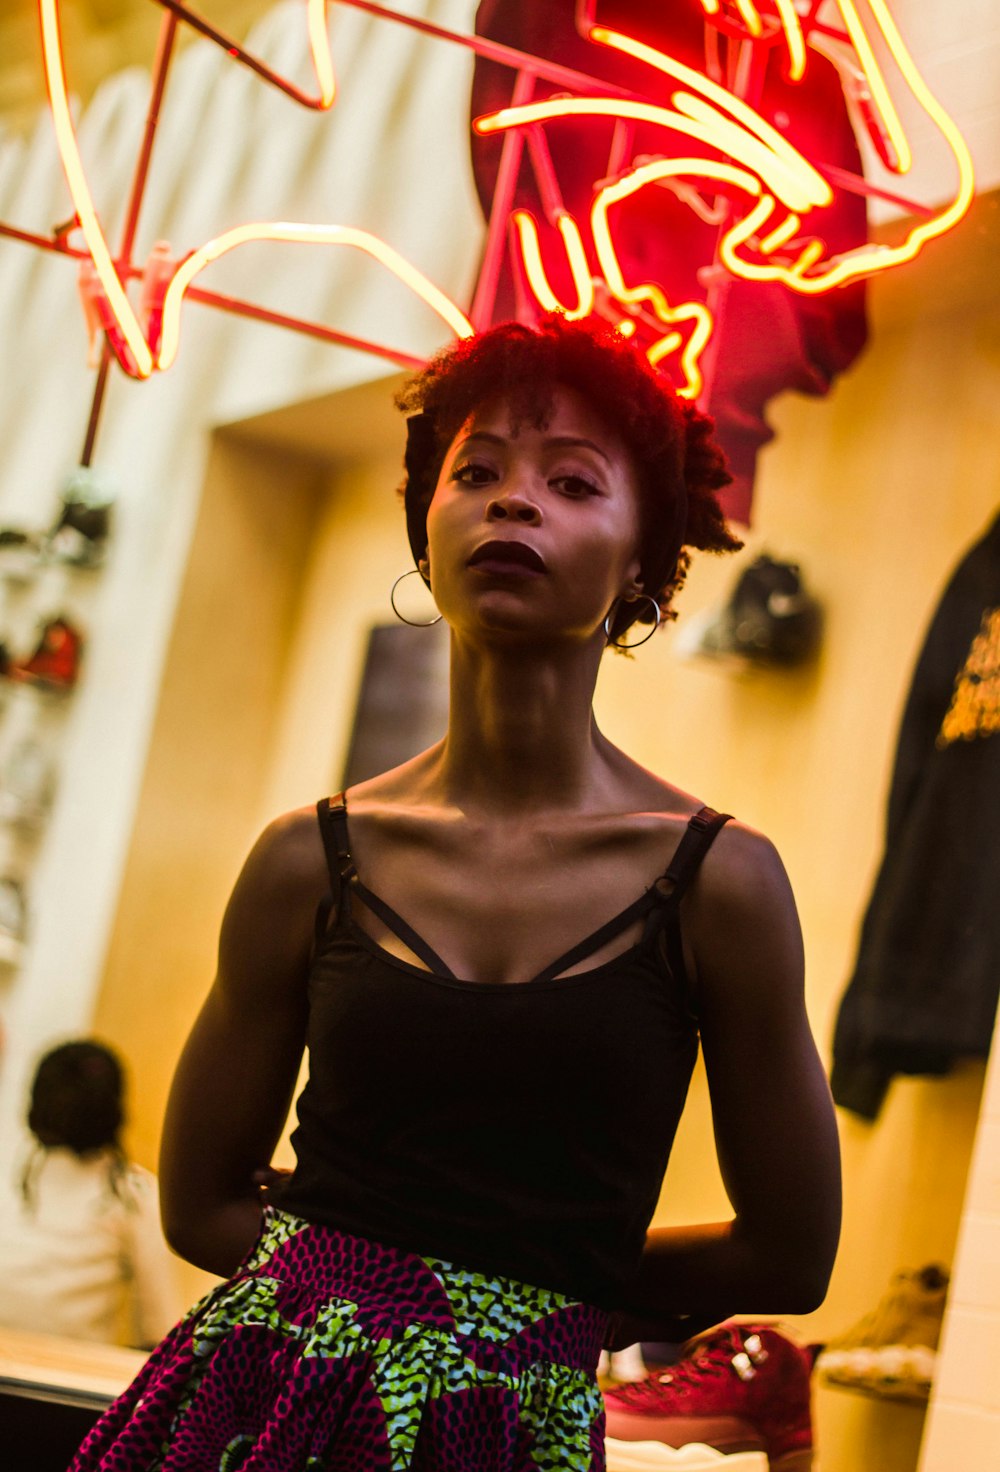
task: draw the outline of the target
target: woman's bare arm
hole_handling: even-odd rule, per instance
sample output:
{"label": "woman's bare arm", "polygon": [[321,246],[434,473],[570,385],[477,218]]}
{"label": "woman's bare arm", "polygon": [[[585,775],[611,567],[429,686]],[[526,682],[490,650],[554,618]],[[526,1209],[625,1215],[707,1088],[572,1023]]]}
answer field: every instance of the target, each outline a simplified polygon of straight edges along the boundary
{"label": "woman's bare arm", "polygon": [[316,907],[326,888],[321,844],[314,815],[307,812],[288,815],[266,829],[246,861],[227,906],[221,928],[217,975],[178,1062],[168,1101],[159,1164],[162,1216],[167,1239],[179,1254],[204,1269],[225,1276],[233,1272],[253,1243],[259,1230],[261,1207],[254,1172],[267,1165],[285,1122],[304,1049],[307,1011],[306,984]]}
{"label": "woman's bare arm", "polygon": [[673,1339],[734,1314],[809,1312],[822,1302],[836,1253],[840,1222],[840,1175],[838,1137],[827,1081],[812,1038],[804,1006],[802,941],[795,907],[785,872],[771,843],[749,829],[725,829],[705,861],[703,872],[683,906],[684,928],[694,962],[700,1024],[720,1170],[736,1216],[730,1221],[690,1227],[653,1229],[649,1234],[631,1307],[641,1321],[619,1329],[617,1343],[640,1337]]}

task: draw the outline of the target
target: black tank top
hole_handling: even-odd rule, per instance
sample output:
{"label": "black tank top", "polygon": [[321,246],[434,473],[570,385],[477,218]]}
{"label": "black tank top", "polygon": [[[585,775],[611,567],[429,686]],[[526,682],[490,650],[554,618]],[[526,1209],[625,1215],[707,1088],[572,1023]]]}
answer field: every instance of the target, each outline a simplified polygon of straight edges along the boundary
{"label": "black tank top", "polygon": [[[297,1216],[483,1272],[550,1288],[607,1309],[621,1307],[638,1264],[690,1080],[698,1045],[697,1019],[685,976],[677,908],[706,851],[728,817],[705,807],[692,818],[664,874],[638,900],[524,985],[458,980],[412,928],[362,884],[352,863],[345,805],[324,800],[317,809],[331,876],[331,893],[317,917],[317,946],[309,978],[309,1079],[297,1103],[296,1168],[278,1196],[278,1205]],[[351,894],[357,894],[431,969],[427,971],[385,952],[351,917]],[[582,973],[561,974],[643,917],[643,937],[623,953]]]}

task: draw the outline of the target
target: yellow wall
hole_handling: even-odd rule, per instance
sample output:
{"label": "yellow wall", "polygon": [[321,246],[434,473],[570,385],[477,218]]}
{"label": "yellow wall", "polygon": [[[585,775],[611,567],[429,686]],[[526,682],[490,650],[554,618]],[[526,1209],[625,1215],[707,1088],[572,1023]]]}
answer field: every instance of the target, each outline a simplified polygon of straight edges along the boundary
{"label": "yellow wall", "polygon": [[[744,560],[762,549],[797,559],[828,613],[822,654],[809,671],[744,673],[682,658],[671,630],[630,661],[607,658],[596,703],[602,728],[640,761],[773,836],[785,859],[800,905],[807,950],[809,1011],[824,1054],[853,955],[857,929],[879,857],[885,797],[901,707],[926,625],[954,561],[979,536],[1000,499],[996,407],[1000,400],[1000,297],[993,268],[1000,232],[996,198],[979,201],[971,220],[908,269],[871,287],[873,341],[861,362],[825,402],[788,397],[772,414],[777,440],[761,457],[754,528]],[[390,489],[398,477],[399,438],[376,436],[378,450],[361,466],[349,463],[340,420],[322,485],[314,462],[219,437],[166,671],[167,675],[95,1026],[122,1047],[135,1073],[133,1141],[137,1157],[152,1164],[168,1078],[186,1028],[210,977],[217,925],[225,897],[253,834],[273,812],[313,800],[336,778],[343,758],[368,625],[388,619],[387,589],[408,563],[401,514]],[[827,1304],[803,1326],[811,1338],[835,1333],[875,1304],[894,1269],[952,1257],[983,1070],[971,1063],[944,1081],[898,1080],[875,1127],[842,1118],[846,1199],[844,1240]],[[825,1391],[817,1407],[825,1472],[902,1472],[915,1466],[920,1414]],[[660,1204],[662,1221],[717,1215],[726,1208],[713,1158],[708,1097],[698,1074]],[[681,601],[681,619],[726,597],[739,563],[706,561],[695,567]],[[309,438],[322,447],[330,404],[316,406]]]}

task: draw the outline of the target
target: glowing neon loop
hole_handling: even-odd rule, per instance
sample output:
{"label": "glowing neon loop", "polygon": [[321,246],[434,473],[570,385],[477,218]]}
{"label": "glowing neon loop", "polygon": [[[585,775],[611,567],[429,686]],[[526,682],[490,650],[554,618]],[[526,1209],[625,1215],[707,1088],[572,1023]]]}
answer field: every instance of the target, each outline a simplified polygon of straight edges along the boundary
{"label": "glowing neon loop", "polygon": [[[831,202],[832,190],[797,152],[747,106],[704,77],[645,44],[600,27],[591,28],[592,40],[619,49],[692,86],[701,96],[676,91],[671,98],[676,113],[648,105],[599,99],[558,98],[520,108],[506,108],[475,122],[478,131],[486,133],[557,117],[580,116],[631,117],[676,129],[707,141],[751,167],[792,213]],[[945,138],[959,169],[959,188],[953,203],[940,215],[914,227],[900,246],[867,244],[833,260],[815,275],[807,275],[825,253],[826,243],[816,238],[803,248],[794,261],[757,264],[736,254],[772,216],[776,200],[759,187],[752,192],[762,196],[750,214],[725,232],[719,247],[721,261],[734,276],[750,280],[780,280],[801,294],[815,294],[915,258],[925,243],[952,228],[970,207],[974,186],[971,158],[959,132],[923,82],[882,0],[867,0],[887,44],[911,91]],[[727,110],[767,146],[760,150],[717,112],[715,104]],[[794,233],[786,220],[773,228],[767,238],[774,250]],[[853,0],[837,0],[846,21],[861,26]],[[870,84],[878,77],[883,93],[886,87],[869,46]],[[908,159],[909,151],[902,136],[896,152]],[[819,180],[820,190],[809,191],[814,178]]]}
{"label": "glowing neon loop", "polygon": [[776,227],[765,238],[760,241],[760,249],[763,254],[771,254],[795,235],[801,225],[801,220],[796,214],[790,214],[782,224]]}
{"label": "glowing neon loop", "polygon": [[752,0],[735,0],[736,6],[750,35],[756,38],[762,36],[763,26],[760,17]]}
{"label": "glowing neon loop", "polygon": [[[163,300],[161,333],[157,354],[153,352],[125,291],[98,219],[78,148],[69,107],[58,22],[58,0],[39,0],[44,63],[59,153],[84,238],[108,306],[133,360],[121,364],[134,376],[147,379],[155,369],[164,370],[173,363],[178,349],[180,312],[185,291],[202,268],[236,246],[252,241],[268,240],[351,245],[379,261],[445,320],[456,337],[471,337],[474,327],[451,299],[387,244],[365,231],[339,226],[318,226],[277,222],[249,224],[234,228],[191,253],[178,267],[167,285]],[[309,0],[310,43],[325,107],[332,104],[336,91],[325,21],[325,0]]]}
{"label": "glowing neon loop", "polygon": [[[850,254],[869,262],[830,282],[830,287],[867,272],[878,270],[913,258],[926,241],[948,231],[965,214],[973,197],[974,181],[971,158],[961,134],[924,83],[883,0],[867,0],[893,58],[913,94],[944,137],[956,161],[959,173],[959,188],[954,204],[936,220],[914,228],[915,250],[899,247],[904,254],[888,256],[889,248],[874,246]],[[855,0],[836,0],[847,29],[852,36],[874,97],[885,109],[882,114],[902,172],[903,159],[910,165],[911,152],[856,9]],[[711,100],[724,106],[728,94],[712,82],[644,44],[603,28],[593,27],[591,37],[646,62],[669,75],[690,81]],[[750,127],[762,124],[753,110],[734,99],[728,100],[731,112]],[[790,208],[796,208],[766,175],[761,175]],[[675,106],[680,106],[677,95],[672,100]]]}
{"label": "glowing neon loop", "polygon": [[[625,35],[600,27],[593,27],[591,33],[591,39],[646,63],[700,93],[708,102],[729,113],[752,134],[761,139],[775,155],[785,159],[790,169],[810,185],[809,204],[822,205],[832,201],[832,192],[829,185],[780,132],[769,124],[751,107],[708,78],[654,48]],[[680,107],[679,98],[686,98],[686,92],[671,96],[672,105]]]}
{"label": "glowing neon loop", "polygon": [[[638,168],[624,178],[606,186],[595,195],[591,211],[591,225],[598,260],[610,290],[617,300],[624,304],[649,301],[658,319],[667,324],[690,320],[695,325],[680,358],[685,384],[679,391],[685,397],[698,397],[703,382],[698,361],[712,333],[714,324],[710,310],[701,303],[689,302],[677,308],[671,307],[661,288],[652,283],[630,288],[625,282],[613,243],[608,217],[609,206],[619,203],[646,186],[680,174],[715,178],[757,195],[762,188],[757,177],[731,164],[696,158],[657,161]],[[653,346],[647,355],[654,364],[681,345],[682,338],[675,331]]]}
{"label": "glowing neon loop", "polygon": [[325,110],[331,108],[336,98],[336,84],[332,56],[326,22],[326,0],[309,0],[307,21],[310,50],[314,68],[320,88],[321,107]]}
{"label": "glowing neon loop", "polygon": [[806,68],[806,49],[800,21],[792,0],[775,0],[788,46],[789,60],[789,78],[794,82],[800,81],[804,76]]}
{"label": "glowing neon loop", "polygon": [[594,306],[594,287],[578,227],[572,217],[565,213],[560,214],[557,222],[564,244],[577,296],[577,306],[570,310],[556,297],[550,285],[542,260],[537,224],[532,215],[525,210],[515,210],[512,216],[518,235],[522,260],[530,287],[539,303],[545,310],[561,312],[569,320],[578,320],[590,315]]}
{"label": "glowing neon loop", "polygon": [[[763,178],[791,208],[802,209],[833,199],[830,187],[802,156],[797,154],[794,166],[734,123],[719,116],[709,104],[679,92],[673,100],[692,114],[701,106],[706,111],[703,118],[687,116],[679,110],[674,112],[652,104],[596,98],[555,98],[503,109],[478,119],[473,123],[478,132],[487,134],[559,118],[596,116],[632,119],[682,132],[739,159]],[[783,139],[782,153],[791,151]]]}
{"label": "glowing neon loop", "polygon": [[154,369],[153,358],[137,317],[125,292],[104,237],[88,187],[73,127],[63,66],[57,12],[57,0],[39,0],[45,72],[58,149],[69,189],[84,238],[109,305],[134,360],[136,376],[146,379]]}
{"label": "glowing neon loop", "polygon": [[[868,38],[860,19],[854,0],[837,0],[841,15],[871,90],[873,102],[884,123],[896,157],[894,172],[907,173],[912,164],[912,156],[909,144]],[[903,66],[885,26],[877,15],[877,0],[871,0],[872,8],[896,62]],[[901,48],[902,40],[896,31],[896,40]]]}
{"label": "glowing neon loop", "polygon": [[[884,0],[868,0],[891,53],[913,94],[943,135],[955,159],[959,174],[959,186],[952,204],[938,216],[915,226],[900,246],[869,245],[844,255],[820,274],[808,277],[803,274],[802,259],[792,268],[776,265],[755,265],[735,255],[737,247],[754,234],[764,217],[755,212],[728,232],[720,244],[720,258],[732,273],[748,280],[780,280],[802,294],[817,294],[857,278],[913,260],[927,242],[949,231],[967,212],[974,194],[974,172],[968,149],[959,131],[926,86],[890,16]],[[853,0],[837,0],[846,19],[848,9],[856,15]]]}
{"label": "glowing neon loop", "polygon": [[458,338],[473,336],[474,329],[470,321],[447,296],[387,244],[367,232],[349,227],[276,222],[248,223],[234,228],[192,252],[180,265],[171,280],[163,300],[162,333],[158,365],[163,370],[172,365],[178,348],[180,311],[184,294],[196,275],[207,265],[238,246],[254,241],[279,241],[299,243],[352,246],[373,257],[386,267],[442,317]]}
{"label": "glowing neon loop", "polygon": [[[799,293],[816,294],[913,259],[927,242],[957,225],[972,201],[974,185],[971,157],[960,133],[924,83],[883,0],[865,1],[910,92],[943,136],[958,168],[958,187],[952,203],[942,213],[915,226],[898,246],[868,244],[831,259],[811,275],[828,248],[818,237],[803,244],[795,259],[761,263],[738,255],[743,244],[767,257],[792,241],[802,225],[800,214],[831,203],[834,192],[810,162],[750,107],[701,74],[648,45],[600,26],[590,27],[590,40],[634,56],[682,85],[670,98],[671,107],[605,98],[562,97],[502,110],[474,122],[479,133],[498,132],[560,117],[603,116],[647,122],[693,137],[752,169],[707,159],[670,159],[632,171],[596,194],[590,214],[595,246],[610,291],[624,305],[648,300],[660,322],[694,321],[695,329],[682,357],[689,394],[701,384],[697,360],[713,328],[709,311],[697,302],[673,308],[657,286],[627,287],[612,243],[607,209],[650,183],[685,174],[726,180],[757,200],[747,215],[725,231],[719,245],[720,260],[733,275],[748,280],[780,280]],[[343,226],[317,226],[276,222],[241,225],[192,252],[174,273],[163,298],[163,335],[155,354],[132,305],[104,236],[86,178],[69,108],[56,0],[39,0],[44,65],[59,153],[80,226],[111,320],[103,323],[125,370],[142,379],[171,364],[177,354],[181,308],[186,288],[205,265],[239,245],[258,239],[352,245],[380,262],[442,317],[458,338],[473,334],[471,322],[450,299],[388,245],[366,232]],[[835,0],[894,155],[893,172],[910,169],[913,155],[855,0]],[[333,106],[336,82],[326,23],[326,0],[307,0],[309,45],[323,108]],[[557,220],[579,303],[567,315],[581,318],[593,310],[594,288],[577,222],[564,213]],[[547,280],[535,221],[522,210],[513,214],[529,284],[542,304],[564,311]],[[773,0],[788,48],[790,79],[800,80],[806,69],[806,46],[794,0]],[[763,23],[753,0],[733,0],[752,36],[763,35]],[[674,330],[647,351],[654,363],[680,345],[682,336]],[[779,200],[788,213],[762,237],[758,233],[773,219]],[[719,0],[700,0],[706,16],[719,14]],[[635,331],[634,321],[618,324],[624,335]]]}

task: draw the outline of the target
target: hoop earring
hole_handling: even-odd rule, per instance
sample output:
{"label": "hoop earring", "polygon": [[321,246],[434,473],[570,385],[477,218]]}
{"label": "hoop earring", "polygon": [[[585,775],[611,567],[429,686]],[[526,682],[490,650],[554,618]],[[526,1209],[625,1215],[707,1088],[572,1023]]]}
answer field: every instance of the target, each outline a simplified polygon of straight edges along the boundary
{"label": "hoop earring", "polygon": [[661,609],[657,600],[650,595],[640,594],[636,596],[650,602],[653,608],[655,617],[655,623],[648,633],[641,639],[629,644],[623,644],[611,638],[611,626],[612,618],[618,606],[622,600],[615,600],[604,621],[604,628],[608,641],[609,646],[617,649],[630,650],[639,647],[650,639],[656,632],[660,626],[662,619]]}
{"label": "hoop earring", "polygon": [[414,627],[430,627],[441,621],[442,615],[439,611],[436,617],[427,620],[417,621],[408,619],[400,612],[395,602],[396,589],[403,580],[412,575],[422,576],[417,568],[413,568],[398,577],[392,586],[390,594],[390,604],[395,615],[402,623]]}

